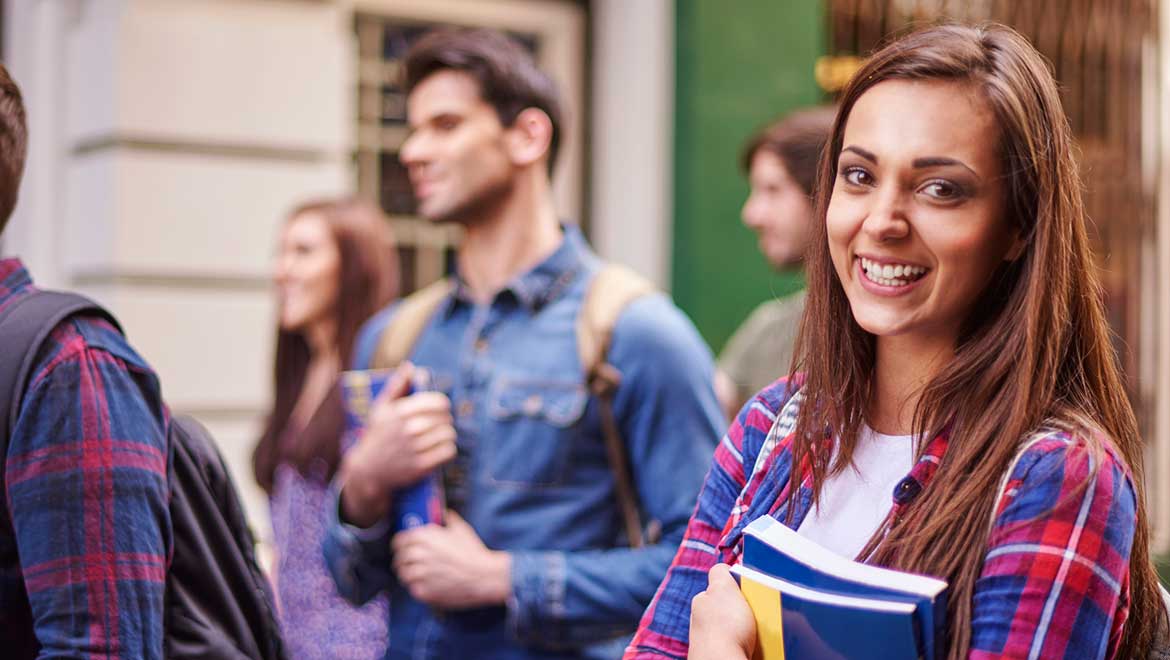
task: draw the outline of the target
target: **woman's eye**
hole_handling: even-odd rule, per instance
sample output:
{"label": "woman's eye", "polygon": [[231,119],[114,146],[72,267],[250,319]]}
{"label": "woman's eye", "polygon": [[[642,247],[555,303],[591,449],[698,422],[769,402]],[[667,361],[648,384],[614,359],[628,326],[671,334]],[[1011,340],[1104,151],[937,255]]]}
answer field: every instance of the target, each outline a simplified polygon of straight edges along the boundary
{"label": "woman's eye", "polygon": [[952,200],[961,196],[962,190],[956,185],[947,181],[931,181],[921,188],[921,192],[933,198],[940,200]]}
{"label": "woman's eye", "polygon": [[862,186],[871,185],[873,181],[872,176],[864,169],[856,167],[851,167],[844,170],[842,175],[849,184]]}

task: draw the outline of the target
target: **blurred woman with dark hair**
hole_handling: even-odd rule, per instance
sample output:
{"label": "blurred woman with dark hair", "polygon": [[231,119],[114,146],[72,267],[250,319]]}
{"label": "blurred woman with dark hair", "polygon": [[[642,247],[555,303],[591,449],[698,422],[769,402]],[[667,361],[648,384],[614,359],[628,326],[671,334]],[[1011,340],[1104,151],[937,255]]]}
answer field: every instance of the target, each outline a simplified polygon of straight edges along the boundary
{"label": "blurred woman with dark hair", "polygon": [[277,291],[278,325],[274,371],[275,400],[264,431],[252,455],[255,478],[269,495],[277,556],[274,577],[287,649],[291,658],[382,658],[387,643],[386,606],[382,599],[357,609],[338,596],[321,554],[327,487],[338,465],[344,416],[336,379],[350,361],[360,324],[396,297],[398,262],[387,218],[373,204],[353,199],[308,202],[292,211],[282,229],[274,279]]}
{"label": "blurred woman with dark hair", "polygon": [[1166,617],[1149,554],[1149,523],[1144,505],[1143,447],[1113,349],[1090,249],[1072,136],[1055,81],[1042,56],[1018,33],[1000,25],[930,27],[891,43],[866,61],[844,91],[820,175],[815,231],[808,258],[808,299],[789,376],[764,389],[744,407],[719,446],[688,532],[625,657],[750,658],[756,637],[755,621],[726,565],[740,560],[745,525],[767,514],[840,556],[948,581],[946,658],[1138,658],[1146,655]]}

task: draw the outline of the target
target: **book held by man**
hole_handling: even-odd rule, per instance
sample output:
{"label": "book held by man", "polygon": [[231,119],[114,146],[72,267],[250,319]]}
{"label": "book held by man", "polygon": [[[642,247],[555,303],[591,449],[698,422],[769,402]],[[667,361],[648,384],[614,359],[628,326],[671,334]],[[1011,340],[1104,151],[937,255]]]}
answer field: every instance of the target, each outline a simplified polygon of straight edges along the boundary
{"label": "book held by man", "polygon": [[928,577],[882,568],[843,558],[816,544],[768,515],[752,522],[745,528],[742,563],[732,568],[757,621],[756,660],[918,660],[934,660],[942,656],[946,603],[946,582]]}
{"label": "book held by man", "polygon": [[[393,496],[391,508],[391,518],[396,532],[428,524],[442,524],[445,501],[440,475],[435,471],[412,486],[396,491]],[[392,369],[378,370],[355,370],[342,372],[340,379],[340,385],[346,420],[346,433],[356,439],[366,426],[370,407],[393,373]],[[417,367],[407,394],[429,389],[429,373]]]}

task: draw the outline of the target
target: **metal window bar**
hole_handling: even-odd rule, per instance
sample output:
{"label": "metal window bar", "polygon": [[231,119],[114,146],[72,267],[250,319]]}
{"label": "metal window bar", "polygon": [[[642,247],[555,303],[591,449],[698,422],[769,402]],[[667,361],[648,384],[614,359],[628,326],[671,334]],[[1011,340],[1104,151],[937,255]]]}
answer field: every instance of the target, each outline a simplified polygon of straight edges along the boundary
{"label": "metal window bar", "polygon": [[406,22],[379,16],[359,14],[355,20],[358,49],[357,112],[357,138],[354,159],[359,193],[377,201],[390,218],[400,256],[402,293],[409,293],[447,274],[454,249],[463,233],[460,226],[448,223],[436,224],[414,216],[416,205],[405,168],[398,162],[398,152],[409,133],[406,123],[405,96],[399,85],[401,59],[410,42],[435,25]]}

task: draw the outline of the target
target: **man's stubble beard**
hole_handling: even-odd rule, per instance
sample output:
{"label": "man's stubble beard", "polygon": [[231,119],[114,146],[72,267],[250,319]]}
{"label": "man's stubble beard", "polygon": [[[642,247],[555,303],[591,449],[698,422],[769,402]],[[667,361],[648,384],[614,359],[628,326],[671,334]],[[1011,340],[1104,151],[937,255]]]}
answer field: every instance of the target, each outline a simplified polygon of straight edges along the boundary
{"label": "man's stubble beard", "polygon": [[490,223],[498,213],[504,201],[510,197],[515,185],[514,177],[504,177],[499,180],[488,184],[476,193],[462,200],[458,201],[450,208],[446,210],[441,210],[435,214],[422,216],[433,223],[449,222],[454,223],[467,227]]}

